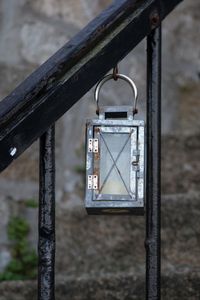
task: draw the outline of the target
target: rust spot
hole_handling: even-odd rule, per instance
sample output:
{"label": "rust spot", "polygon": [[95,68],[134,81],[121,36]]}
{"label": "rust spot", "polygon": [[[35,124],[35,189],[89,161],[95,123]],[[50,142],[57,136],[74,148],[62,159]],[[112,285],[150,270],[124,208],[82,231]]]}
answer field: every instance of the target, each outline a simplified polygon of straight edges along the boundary
{"label": "rust spot", "polygon": [[160,17],[158,11],[154,11],[150,14],[150,18],[151,28],[153,29],[157,26],[159,25],[160,21]]}
{"label": "rust spot", "polygon": [[94,159],[97,160],[101,159],[100,158],[100,154],[99,153],[95,153],[94,155]]}
{"label": "rust spot", "polygon": [[95,133],[99,133],[100,132],[100,128],[99,127],[95,127],[94,129]]}
{"label": "rust spot", "polygon": [[94,157],[95,155],[95,158],[93,159],[98,160],[100,159],[100,157],[99,153],[95,153]]}
{"label": "rust spot", "polygon": [[113,69],[113,78],[116,82],[118,79],[118,75],[119,71],[118,70],[118,65],[116,65]]}

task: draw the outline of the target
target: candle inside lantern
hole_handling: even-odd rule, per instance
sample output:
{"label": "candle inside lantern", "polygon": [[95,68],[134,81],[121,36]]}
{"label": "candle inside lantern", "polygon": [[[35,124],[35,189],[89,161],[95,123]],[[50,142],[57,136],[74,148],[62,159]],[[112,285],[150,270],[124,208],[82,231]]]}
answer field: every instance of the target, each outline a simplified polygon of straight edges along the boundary
{"label": "candle inside lantern", "polygon": [[102,193],[105,194],[119,194],[123,195],[127,194],[127,192],[125,186],[124,187],[118,179],[118,181],[116,180],[108,180],[104,187],[103,186]]}

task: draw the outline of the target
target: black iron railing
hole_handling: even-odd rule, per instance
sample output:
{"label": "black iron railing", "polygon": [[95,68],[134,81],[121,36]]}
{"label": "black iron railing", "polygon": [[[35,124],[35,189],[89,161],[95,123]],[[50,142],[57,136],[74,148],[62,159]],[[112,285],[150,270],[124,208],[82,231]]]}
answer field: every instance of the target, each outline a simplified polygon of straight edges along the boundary
{"label": "black iron railing", "polygon": [[147,166],[146,237],[147,262],[146,269],[146,299],[160,299],[160,131],[161,117],[160,113],[161,99],[161,22],[174,8],[182,0],[118,0],[102,13],[45,63],[32,74],[8,96],[0,102],[0,171],[4,170],[11,162],[22,154],[36,139],[40,138],[40,156],[39,239],[38,247],[39,259],[38,286],[38,300],[54,300],[55,223],[55,180],[54,123],[74,104],[104,75],[129,53],[143,38],[147,36],[147,61],[148,65],[147,74]]}
{"label": "black iron railing", "polygon": [[161,184],[160,179],[161,175],[160,172],[161,150],[161,24],[159,27],[151,32],[147,39],[147,172],[146,195],[146,239],[145,243],[146,247],[146,285],[147,299],[160,299],[160,196]]}

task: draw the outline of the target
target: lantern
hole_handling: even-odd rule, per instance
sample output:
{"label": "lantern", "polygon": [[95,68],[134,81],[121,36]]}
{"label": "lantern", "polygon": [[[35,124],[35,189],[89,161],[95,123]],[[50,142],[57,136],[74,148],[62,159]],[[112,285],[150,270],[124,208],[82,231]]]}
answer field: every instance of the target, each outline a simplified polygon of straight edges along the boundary
{"label": "lantern", "polygon": [[88,214],[144,214],[144,198],[145,158],[144,148],[145,140],[145,128],[143,120],[135,120],[134,116],[136,112],[137,94],[137,89],[133,81],[128,77],[122,74],[117,74],[117,78],[124,80],[130,84],[135,96],[134,106],[99,106],[99,93],[102,86],[106,81],[112,79],[114,75],[110,74],[103,78],[97,85],[95,92],[95,98],[97,102],[97,111],[100,118],[96,119],[88,120],[86,126],[86,185],[85,206]]}

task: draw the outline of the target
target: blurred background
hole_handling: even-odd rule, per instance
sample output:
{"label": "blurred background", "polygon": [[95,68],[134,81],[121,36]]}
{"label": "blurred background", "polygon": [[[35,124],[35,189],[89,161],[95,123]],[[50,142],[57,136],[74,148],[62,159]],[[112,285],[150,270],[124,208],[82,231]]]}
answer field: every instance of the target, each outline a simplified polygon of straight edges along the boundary
{"label": "blurred background", "polygon": [[[163,21],[162,105],[162,219],[163,299],[200,299],[200,289],[197,283],[200,278],[200,229],[199,225],[200,207],[200,98],[200,45],[199,41],[200,23],[200,2],[193,0],[185,0]],[[144,284],[145,254],[144,250],[145,224],[144,217],[129,217],[87,216],[83,206],[84,192],[84,139],[85,123],[87,118],[94,118],[96,109],[92,89],[68,112],[56,124],[56,185],[56,220],[57,240],[56,271],[58,291],[58,299],[64,299],[67,294],[73,299],[144,299]],[[0,0],[0,98],[1,100],[35,69],[52,55],[91,20],[113,1],[105,0]],[[32,279],[36,278],[37,254],[38,161],[38,142],[37,142],[0,175],[0,280],[14,280]],[[145,119],[146,103],[146,43],[144,39],[119,65],[119,71],[133,78],[139,90],[139,112],[137,118]],[[131,92],[124,82],[108,82],[102,90],[100,102],[107,104],[128,104],[132,102]],[[36,284],[19,282],[10,283],[6,282],[0,283],[0,300],[25,299],[34,299],[36,291]],[[176,288],[172,288],[176,279]]]}

